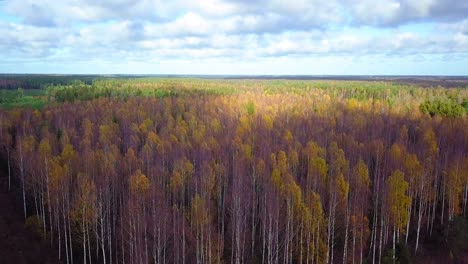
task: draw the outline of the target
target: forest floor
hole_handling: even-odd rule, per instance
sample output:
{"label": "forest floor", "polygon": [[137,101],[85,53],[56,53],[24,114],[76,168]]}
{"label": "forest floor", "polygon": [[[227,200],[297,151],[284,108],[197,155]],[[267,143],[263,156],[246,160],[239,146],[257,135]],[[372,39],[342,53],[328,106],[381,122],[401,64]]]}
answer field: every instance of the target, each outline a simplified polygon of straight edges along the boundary
{"label": "forest floor", "polygon": [[57,252],[52,249],[47,241],[41,241],[41,238],[33,235],[27,231],[24,225],[24,218],[22,210],[17,209],[22,208],[20,192],[12,187],[12,191],[8,191],[8,178],[2,167],[0,170],[0,263],[27,264],[27,263],[50,264],[60,263],[57,256]]}

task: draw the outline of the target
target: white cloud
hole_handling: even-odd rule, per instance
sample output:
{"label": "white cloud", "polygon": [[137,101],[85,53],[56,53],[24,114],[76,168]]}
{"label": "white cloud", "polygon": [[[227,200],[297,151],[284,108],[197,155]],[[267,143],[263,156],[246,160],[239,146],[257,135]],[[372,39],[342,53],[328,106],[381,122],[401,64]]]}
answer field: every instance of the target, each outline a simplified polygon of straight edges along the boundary
{"label": "white cloud", "polygon": [[[236,1],[210,0],[199,1],[181,0],[168,1],[162,0],[106,0],[102,1],[84,0],[9,0],[4,3],[3,11],[19,19],[14,22],[0,20],[0,47],[4,52],[0,56],[1,60],[24,60],[41,62],[74,61],[91,61],[98,60],[111,64],[120,61],[197,60],[263,60],[267,58],[323,58],[332,56],[357,58],[367,56],[416,56],[424,59],[426,54],[462,54],[468,52],[468,21],[465,16],[468,9],[467,1],[443,0],[409,0],[405,1],[389,0],[378,1],[368,0],[332,0],[324,2],[317,0],[240,0]],[[424,32],[412,27],[416,22],[426,28]]]}

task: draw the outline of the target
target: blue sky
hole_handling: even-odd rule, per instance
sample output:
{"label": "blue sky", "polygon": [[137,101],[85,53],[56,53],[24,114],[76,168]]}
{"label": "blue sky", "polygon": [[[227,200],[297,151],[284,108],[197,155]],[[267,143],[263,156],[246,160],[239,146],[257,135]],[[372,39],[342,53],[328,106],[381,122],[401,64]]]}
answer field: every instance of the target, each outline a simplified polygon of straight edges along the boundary
{"label": "blue sky", "polygon": [[388,75],[468,75],[468,1],[450,0],[410,0],[406,1],[384,0],[331,0],[327,1],[311,0],[266,1],[262,0],[208,0],[198,1],[176,0],[61,0],[1,0],[0,6],[0,73],[79,73],[176,74],[233,74]]}

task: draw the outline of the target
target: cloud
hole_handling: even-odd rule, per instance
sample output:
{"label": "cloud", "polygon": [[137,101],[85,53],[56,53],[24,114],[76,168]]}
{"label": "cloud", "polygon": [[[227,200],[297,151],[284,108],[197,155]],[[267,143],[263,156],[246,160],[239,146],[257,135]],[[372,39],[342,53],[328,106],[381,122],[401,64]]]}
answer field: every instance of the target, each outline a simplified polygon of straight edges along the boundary
{"label": "cloud", "polygon": [[456,0],[408,0],[404,1],[392,0],[384,0],[380,1],[368,0],[348,0],[347,2],[350,7],[352,19],[355,24],[379,26],[397,26],[412,22],[425,22],[458,21],[465,18],[468,13],[468,2]]}
{"label": "cloud", "polygon": [[[255,61],[276,58],[305,58],[385,56],[390,57],[402,56],[413,57],[423,60],[430,55],[458,56],[468,52],[468,2],[447,0],[409,0],[405,1],[389,0],[376,1],[370,0],[331,0],[326,2],[317,0],[236,0],[207,0],[201,1],[179,0],[168,1],[162,0],[65,0],[61,1],[43,0],[8,0],[0,8],[0,49],[7,52],[0,54],[0,59],[6,61],[22,61],[52,63],[67,61],[101,61],[108,64],[128,61],[153,62],[168,60],[198,60]],[[15,18],[15,22],[1,17],[2,13]]]}
{"label": "cloud", "polygon": [[208,19],[223,20],[227,18],[234,19],[239,31],[261,25],[258,30],[277,28],[273,31],[292,30],[302,30],[313,27],[325,28],[339,24],[353,24],[377,26],[396,26],[417,21],[435,21],[452,22],[464,19],[468,11],[468,2],[456,0],[383,0],[379,1],[369,0],[331,0],[327,1],[311,0],[248,0],[207,0],[201,1],[179,0],[168,1],[162,0],[65,0],[61,1],[45,0],[10,0],[5,3],[5,10],[10,14],[23,18],[24,23],[39,26],[47,26],[68,25],[78,22],[92,23],[113,20],[135,20],[157,22],[167,22],[179,20],[186,15],[198,16]]}
{"label": "cloud", "polygon": [[[405,55],[450,53],[467,52],[466,36],[461,33],[450,36],[433,34],[429,36],[408,32],[396,31],[381,35],[350,33],[342,31],[336,32],[310,31],[258,34],[238,34],[220,33],[209,35],[186,35],[158,34],[154,32],[158,25],[148,24],[135,24],[129,20],[117,23],[94,25],[82,28],[78,32],[62,37],[47,28],[43,28],[35,34],[30,34],[28,39],[22,38],[21,34],[39,29],[35,28],[25,29],[9,36],[8,39],[15,39],[21,43],[20,47],[39,47],[50,40],[56,41],[52,48],[43,45],[44,55],[54,56],[54,50],[58,49],[72,57],[99,58],[106,60],[118,60],[130,58],[143,61],[149,58],[165,59],[169,58],[175,59],[222,57],[242,59],[268,57],[297,56],[312,56],[347,55],[362,56],[372,54],[394,54]],[[7,45],[17,45],[16,41]],[[24,56],[32,56],[29,52]]]}
{"label": "cloud", "polygon": [[462,34],[468,35],[468,18],[459,22],[453,23],[446,23],[438,25],[438,30],[445,31],[451,31],[458,32]]}
{"label": "cloud", "polygon": [[0,49],[7,52],[2,54],[9,57],[17,56],[24,57],[40,58],[49,56],[53,54],[55,49],[59,47],[61,34],[62,30],[53,30],[49,28],[39,27],[19,24],[0,22],[0,35],[2,36],[0,39]]}

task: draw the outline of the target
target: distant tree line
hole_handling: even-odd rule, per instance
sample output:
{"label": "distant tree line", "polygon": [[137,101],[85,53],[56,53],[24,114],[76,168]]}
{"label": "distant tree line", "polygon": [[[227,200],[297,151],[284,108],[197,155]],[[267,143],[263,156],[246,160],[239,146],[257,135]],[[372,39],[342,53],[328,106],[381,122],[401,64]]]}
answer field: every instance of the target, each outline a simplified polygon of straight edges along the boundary
{"label": "distant tree line", "polygon": [[42,89],[52,85],[67,85],[71,83],[76,80],[78,80],[91,85],[92,81],[103,77],[96,76],[62,75],[28,75],[4,74],[0,76],[0,89],[15,90],[19,88],[26,89]]}

